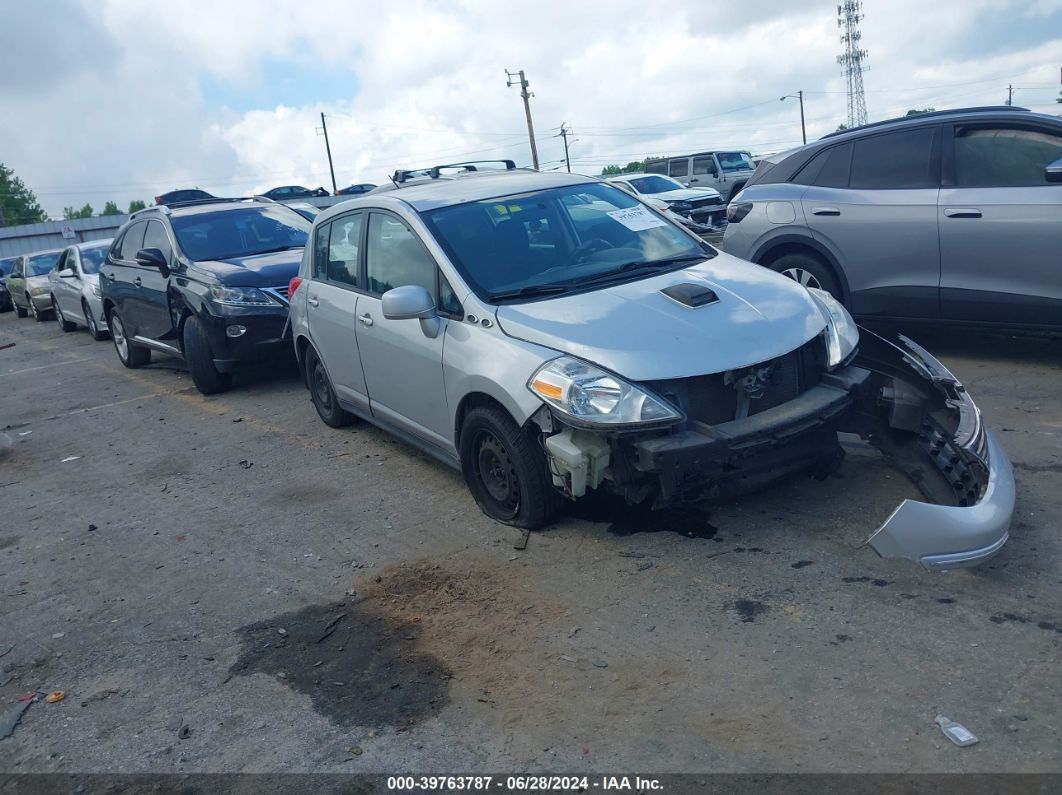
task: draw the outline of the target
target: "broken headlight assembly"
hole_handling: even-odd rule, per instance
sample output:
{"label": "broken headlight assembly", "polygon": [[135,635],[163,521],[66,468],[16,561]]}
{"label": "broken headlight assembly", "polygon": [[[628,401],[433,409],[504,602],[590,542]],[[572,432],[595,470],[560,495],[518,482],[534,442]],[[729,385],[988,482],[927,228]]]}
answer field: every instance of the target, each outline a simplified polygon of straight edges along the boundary
{"label": "broken headlight assembly", "polygon": [[847,360],[855,350],[859,341],[859,331],[854,321],[843,305],[827,292],[816,288],[807,287],[808,292],[819,307],[827,322],[826,335],[828,369],[833,369]]}
{"label": "broken headlight assembly", "polygon": [[528,380],[527,387],[556,411],[574,424],[588,426],[617,426],[675,422],[683,419],[682,414],[662,400],[617,376],[575,357],[562,356],[543,365]]}

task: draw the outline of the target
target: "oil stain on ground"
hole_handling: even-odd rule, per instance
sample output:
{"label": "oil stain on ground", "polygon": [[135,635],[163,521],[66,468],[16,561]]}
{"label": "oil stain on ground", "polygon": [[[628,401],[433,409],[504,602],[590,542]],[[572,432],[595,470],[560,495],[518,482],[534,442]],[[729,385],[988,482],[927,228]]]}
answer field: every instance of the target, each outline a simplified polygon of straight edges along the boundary
{"label": "oil stain on ground", "polygon": [[768,606],[761,602],[753,600],[740,599],[727,606],[741,617],[741,623],[753,623],[759,615],[761,615],[768,610]]}
{"label": "oil stain on ground", "polygon": [[588,494],[575,503],[572,513],[580,519],[600,523],[609,523],[608,532],[614,536],[624,537],[639,533],[672,532],[687,538],[723,540],[716,538],[719,529],[710,523],[705,512],[694,508],[651,509],[647,503],[628,505],[624,500],[613,495]]}
{"label": "oil stain on ground", "polygon": [[417,626],[383,614],[364,604],[340,603],[308,607],[239,629],[244,649],[229,671],[236,677],[265,673],[311,698],[314,710],[343,726],[386,727],[404,728],[435,714],[447,703],[451,671],[435,656],[417,650]]}

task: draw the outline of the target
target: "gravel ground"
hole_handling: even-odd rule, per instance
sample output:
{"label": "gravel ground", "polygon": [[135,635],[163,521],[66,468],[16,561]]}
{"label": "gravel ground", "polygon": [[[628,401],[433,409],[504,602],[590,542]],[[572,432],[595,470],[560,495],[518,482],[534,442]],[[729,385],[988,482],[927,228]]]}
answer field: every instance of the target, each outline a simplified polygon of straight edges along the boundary
{"label": "gravel ground", "polygon": [[[0,381],[0,423],[8,450],[0,455],[0,708],[10,709],[22,694],[63,690],[63,701],[33,703],[10,738],[0,741],[2,772],[128,772],[779,771],[1062,771],[1062,587],[1059,518],[1062,513],[1062,355],[1057,341],[981,337],[929,331],[914,335],[962,378],[1000,436],[1015,466],[1019,502],[1010,544],[981,569],[932,575],[911,563],[878,559],[862,542],[902,498],[917,494],[904,477],[857,444],[834,478],[793,480],[737,502],[698,511],[643,514],[604,499],[585,505],[517,550],[522,534],[482,517],[457,474],[365,424],[337,431],[322,425],[293,370],[247,374],[225,396],[201,397],[179,364],[161,357],[141,371],[123,369],[109,343],[1,314]],[[982,741],[969,749],[952,746],[932,722],[939,712],[968,726]]]}

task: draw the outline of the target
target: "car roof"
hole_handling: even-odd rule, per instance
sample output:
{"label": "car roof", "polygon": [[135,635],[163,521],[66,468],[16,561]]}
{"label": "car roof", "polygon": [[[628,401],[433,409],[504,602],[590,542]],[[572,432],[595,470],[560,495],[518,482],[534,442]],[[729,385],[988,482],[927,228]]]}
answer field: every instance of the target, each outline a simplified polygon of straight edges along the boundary
{"label": "car roof", "polygon": [[674,178],[664,174],[653,174],[642,172],[630,173],[609,176],[606,180],[615,180],[628,181],[633,178],[652,177],[665,177],[674,181]]}
{"label": "car roof", "polygon": [[566,186],[601,182],[598,178],[563,172],[538,172],[529,170],[518,169],[501,171],[478,171],[473,173],[402,183],[402,187],[386,186],[375,190],[362,198],[351,200],[361,206],[371,206],[372,198],[386,196],[401,200],[419,212],[498,197]]}
{"label": "car roof", "polygon": [[61,248],[55,248],[57,249],[52,249],[29,252],[24,254],[27,258],[31,258],[44,255],[53,254],[60,254],[65,250]]}
{"label": "car roof", "polygon": [[81,250],[110,246],[113,242],[113,238],[109,239],[99,239],[75,244],[75,247]]}

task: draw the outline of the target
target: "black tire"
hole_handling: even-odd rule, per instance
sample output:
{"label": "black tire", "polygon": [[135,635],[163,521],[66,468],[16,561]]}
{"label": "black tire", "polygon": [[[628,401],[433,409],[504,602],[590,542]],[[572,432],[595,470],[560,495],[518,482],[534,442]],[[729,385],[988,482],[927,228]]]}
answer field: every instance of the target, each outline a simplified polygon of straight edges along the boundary
{"label": "black tire", "polygon": [[14,303],[14,309],[18,318],[26,318],[28,313],[27,309],[20,306]]}
{"label": "black tire", "polygon": [[150,349],[135,345],[127,338],[124,325],[117,310],[112,308],[108,317],[109,326],[112,330],[112,339],[117,354],[122,364],[131,369],[142,367],[150,362],[151,354]]}
{"label": "black tire", "polygon": [[52,301],[56,320],[62,331],[67,333],[75,331],[77,327],[77,324],[66,320],[58,303],[53,296]]}
{"label": "black tire", "polygon": [[310,391],[312,401],[320,417],[325,424],[334,428],[339,428],[352,424],[356,418],[339,405],[336,394],[321,360],[313,347],[307,347],[305,357],[305,372],[306,382]]}
{"label": "black tire", "polygon": [[47,317],[47,311],[39,311],[29,295],[27,293],[26,298],[30,313],[36,322],[43,322],[50,318]]}
{"label": "black tire", "polygon": [[843,293],[837,278],[831,267],[819,258],[809,254],[801,253],[790,253],[782,256],[770,264],[772,269],[789,277],[806,287],[816,287],[829,293],[839,301],[843,302]]}
{"label": "black tire", "polygon": [[94,315],[88,305],[86,301],[82,301],[83,314],[86,319],[88,330],[93,339],[97,341],[102,341],[108,336],[107,332],[100,329]]}
{"label": "black tire", "polygon": [[480,406],[469,411],[461,428],[460,449],[462,468],[467,485],[481,510],[492,519],[507,524],[530,529],[538,529],[553,520],[564,505],[564,497],[553,485],[545,455],[533,433],[518,426],[506,411],[496,406]]}
{"label": "black tire", "polygon": [[205,329],[197,317],[191,316],[185,322],[183,333],[185,359],[194,384],[201,393],[207,395],[223,392],[231,388],[232,381],[230,373],[223,373],[216,368],[213,361],[213,352]]}

